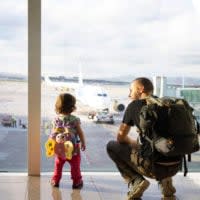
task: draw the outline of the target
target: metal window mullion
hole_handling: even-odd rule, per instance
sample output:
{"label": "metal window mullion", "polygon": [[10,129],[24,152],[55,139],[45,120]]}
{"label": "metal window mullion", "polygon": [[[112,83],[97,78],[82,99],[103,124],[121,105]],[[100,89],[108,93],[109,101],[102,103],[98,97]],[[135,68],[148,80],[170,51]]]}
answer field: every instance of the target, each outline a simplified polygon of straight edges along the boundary
{"label": "metal window mullion", "polygon": [[40,176],[40,139],[41,105],[41,0],[28,0],[28,159],[28,175]]}

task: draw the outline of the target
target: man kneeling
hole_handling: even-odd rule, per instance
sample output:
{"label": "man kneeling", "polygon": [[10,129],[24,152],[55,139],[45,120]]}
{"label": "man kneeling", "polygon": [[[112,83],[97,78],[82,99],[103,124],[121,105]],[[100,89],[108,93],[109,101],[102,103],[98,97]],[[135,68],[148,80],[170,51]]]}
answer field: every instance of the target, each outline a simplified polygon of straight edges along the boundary
{"label": "man kneeling", "polygon": [[147,103],[145,99],[149,96],[153,95],[153,85],[151,81],[145,77],[141,77],[136,79],[132,81],[130,88],[130,92],[129,96],[132,101],[127,107],[124,115],[123,120],[119,128],[117,136],[117,141],[110,141],[107,145],[107,151],[109,156],[115,163],[118,169],[122,176],[128,183],[129,190],[127,194],[129,200],[140,199],[145,191],[149,186],[150,182],[144,178],[144,176],[158,180],[163,198],[164,199],[175,199],[174,193],[175,195],[176,190],[172,183],[172,177],[177,173],[180,168],[180,163],[176,164],[170,167],[166,166],[161,166],[157,168],[157,173],[161,174],[163,175],[161,179],[157,179],[155,174],[155,170],[152,169],[152,160],[141,157],[138,150],[143,143],[138,143],[136,139],[133,139],[128,135],[132,126],[136,126],[139,130],[139,117],[141,108]]}

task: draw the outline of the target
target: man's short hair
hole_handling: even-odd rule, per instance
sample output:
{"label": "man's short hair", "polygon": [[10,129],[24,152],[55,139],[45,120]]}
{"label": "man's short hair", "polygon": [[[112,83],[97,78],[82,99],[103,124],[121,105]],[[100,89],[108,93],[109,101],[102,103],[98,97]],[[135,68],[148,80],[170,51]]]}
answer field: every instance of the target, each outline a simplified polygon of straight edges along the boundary
{"label": "man's short hair", "polygon": [[153,85],[152,81],[149,79],[145,77],[139,77],[134,80],[135,81],[136,81],[143,86],[144,86],[144,92],[150,94],[148,93],[153,93],[154,88]]}

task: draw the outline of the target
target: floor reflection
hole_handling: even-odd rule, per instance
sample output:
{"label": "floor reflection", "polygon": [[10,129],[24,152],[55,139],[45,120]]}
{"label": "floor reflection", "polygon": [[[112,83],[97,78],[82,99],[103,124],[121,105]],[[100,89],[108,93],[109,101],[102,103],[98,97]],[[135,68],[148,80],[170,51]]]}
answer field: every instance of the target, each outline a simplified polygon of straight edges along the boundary
{"label": "floor reflection", "polygon": [[53,188],[52,186],[52,194],[53,200],[62,200],[62,193],[59,188]]}
{"label": "floor reflection", "polygon": [[[62,199],[62,191],[58,188],[53,188],[52,186],[52,194],[53,200],[62,200],[65,198],[63,197]],[[72,190],[71,195],[71,199],[69,200],[83,200],[81,196],[81,191],[79,190]]]}
{"label": "floor reflection", "polygon": [[[120,175],[107,175],[103,176],[95,175],[85,175],[84,180],[84,188],[80,190],[73,190],[71,186],[71,182],[63,181],[60,186],[60,188],[55,188],[51,186],[49,182],[50,176],[35,176],[7,175],[0,175],[0,199],[4,200],[14,200],[18,199],[23,200],[85,200],[121,200],[126,198],[127,185],[122,182]],[[191,173],[184,177],[182,173],[174,177],[174,185],[176,186],[177,192],[176,197],[170,199],[171,200],[200,200],[200,192],[199,188],[200,178],[200,173]],[[161,200],[161,193],[159,189],[156,181],[148,179],[151,181],[151,185],[144,195],[143,199],[148,200]],[[67,175],[64,179],[69,179],[71,175]],[[170,200],[167,197],[162,200]]]}
{"label": "floor reflection", "polygon": [[40,198],[40,189],[41,185],[40,178],[37,176],[28,176],[26,180],[27,180],[27,189],[26,198],[29,199],[37,199],[39,200]]}
{"label": "floor reflection", "polygon": [[81,196],[80,190],[72,190],[71,196],[71,200],[83,200]]}

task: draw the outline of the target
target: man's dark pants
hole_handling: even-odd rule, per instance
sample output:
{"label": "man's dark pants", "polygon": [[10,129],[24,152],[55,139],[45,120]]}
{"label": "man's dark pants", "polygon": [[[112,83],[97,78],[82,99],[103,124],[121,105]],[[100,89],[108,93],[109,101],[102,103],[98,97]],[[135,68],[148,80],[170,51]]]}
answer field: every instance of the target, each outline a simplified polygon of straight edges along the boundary
{"label": "man's dark pants", "polygon": [[[151,178],[156,179],[155,174],[152,169],[152,163],[138,156],[138,152],[135,150],[133,150],[132,146],[126,143],[120,143],[116,141],[109,141],[107,145],[107,152],[110,158],[113,160],[122,176],[127,182],[129,182],[137,178],[141,178],[144,176]],[[160,178],[160,180],[163,178],[170,177],[176,174],[180,168],[178,165],[176,166],[167,167],[165,166],[159,166],[157,171],[156,169],[156,172],[163,177]],[[157,180],[159,180],[158,177]]]}
{"label": "man's dark pants", "polygon": [[113,160],[122,176],[127,182],[129,182],[135,179],[135,178],[142,177],[141,173],[138,169],[137,167],[137,163],[134,163],[132,160],[131,162],[132,146],[125,143],[120,143],[116,141],[109,141],[107,145],[107,152],[110,158]]}

